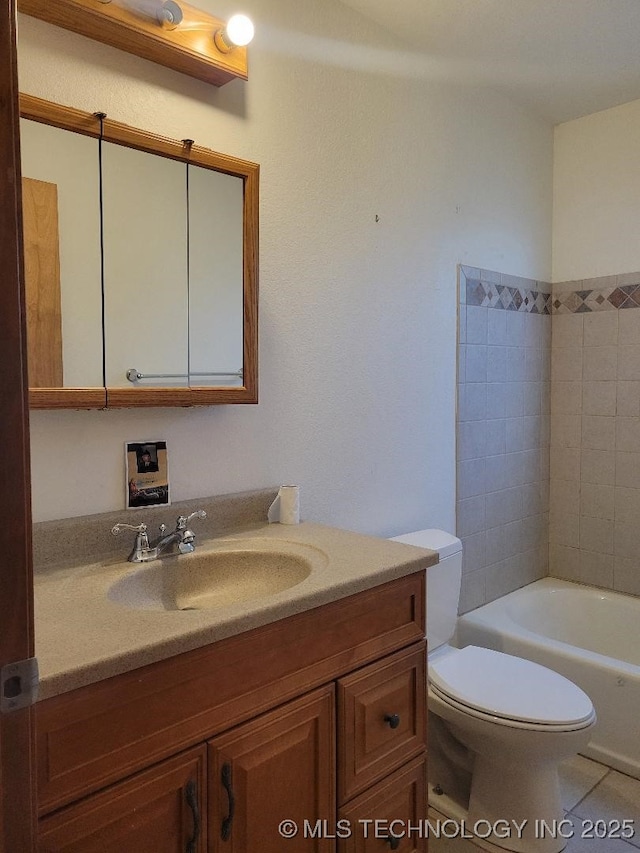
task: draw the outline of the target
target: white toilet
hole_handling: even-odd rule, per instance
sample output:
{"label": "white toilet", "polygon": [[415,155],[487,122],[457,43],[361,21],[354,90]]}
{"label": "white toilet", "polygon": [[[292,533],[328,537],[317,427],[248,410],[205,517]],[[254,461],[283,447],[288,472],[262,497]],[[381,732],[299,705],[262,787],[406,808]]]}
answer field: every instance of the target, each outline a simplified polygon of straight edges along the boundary
{"label": "white toilet", "polygon": [[[462,571],[462,542],[444,531],[428,529],[393,538],[398,541],[438,551],[440,563],[427,570],[427,633],[429,686],[428,690],[430,737],[429,760],[430,805],[451,818],[463,817],[467,832],[481,826],[483,835],[494,825],[499,830],[485,839],[500,848],[531,853],[557,853],[568,843],[562,832],[552,831],[564,819],[557,774],[558,764],[583,749],[589,740],[596,717],[591,700],[579,687],[563,676],[536,663],[493,650],[470,646],[458,650],[449,644],[455,632]],[[526,822],[520,831],[512,822],[507,830],[504,823],[516,821],[518,826]]]}

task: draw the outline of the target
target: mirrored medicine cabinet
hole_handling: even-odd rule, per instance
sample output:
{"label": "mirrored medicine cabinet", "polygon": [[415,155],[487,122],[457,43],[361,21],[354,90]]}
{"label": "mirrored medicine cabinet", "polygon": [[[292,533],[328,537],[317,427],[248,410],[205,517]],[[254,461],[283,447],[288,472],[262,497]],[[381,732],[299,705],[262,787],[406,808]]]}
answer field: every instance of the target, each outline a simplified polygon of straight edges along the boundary
{"label": "mirrored medicine cabinet", "polygon": [[83,408],[202,405],[257,402],[257,321],[258,165],[198,147],[189,140],[174,141],[101,117],[21,94],[21,142],[29,384],[31,408]]}

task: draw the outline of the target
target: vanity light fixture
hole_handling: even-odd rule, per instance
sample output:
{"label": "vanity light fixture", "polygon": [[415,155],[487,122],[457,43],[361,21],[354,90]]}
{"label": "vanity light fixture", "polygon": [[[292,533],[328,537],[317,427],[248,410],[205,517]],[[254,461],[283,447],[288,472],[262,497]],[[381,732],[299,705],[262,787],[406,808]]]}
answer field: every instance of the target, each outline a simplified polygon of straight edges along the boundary
{"label": "vanity light fixture", "polygon": [[21,12],[102,42],[218,86],[237,78],[248,79],[246,46],[253,38],[254,28],[252,22],[244,15],[235,15],[227,22],[214,17],[203,11],[177,0],[18,0],[18,7]]}

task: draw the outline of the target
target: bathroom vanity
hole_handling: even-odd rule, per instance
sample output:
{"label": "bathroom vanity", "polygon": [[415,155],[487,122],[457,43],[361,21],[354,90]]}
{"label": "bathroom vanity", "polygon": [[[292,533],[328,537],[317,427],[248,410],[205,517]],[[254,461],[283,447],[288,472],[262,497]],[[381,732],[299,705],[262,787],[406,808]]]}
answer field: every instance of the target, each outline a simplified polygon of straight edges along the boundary
{"label": "bathroom vanity", "polygon": [[[98,569],[79,629],[102,622],[97,612],[104,607],[114,620],[111,638],[86,641],[93,660],[80,663],[81,647],[69,651],[66,670],[64,649],[43,658],[43,699],[36,705],[40,851],[106,851],[280,853],[303,851],[426,851],[425,839],[390,839],[383,822],[394,819],[415,824],[426,817],[426,717],[425,568],[438,560],[432,552],[304,523],[286,531],[287,541],[311,542],[330,558],[317,575],[280,594],[267,610],[249,602],[209,612],[136,611],[102,600],[119,567]],[[86,570],[75,584],[67,572],[44,583],[42,617],[57,613],[58,626],[64,621],[64,586],[69,608],[76,609],[81,592]],[[285,534],[274,524],[258,533],[271,540]],[[56,632],[53,624],[44,630],[49,643]],[[138,642],[131,632],[138,616]]]}

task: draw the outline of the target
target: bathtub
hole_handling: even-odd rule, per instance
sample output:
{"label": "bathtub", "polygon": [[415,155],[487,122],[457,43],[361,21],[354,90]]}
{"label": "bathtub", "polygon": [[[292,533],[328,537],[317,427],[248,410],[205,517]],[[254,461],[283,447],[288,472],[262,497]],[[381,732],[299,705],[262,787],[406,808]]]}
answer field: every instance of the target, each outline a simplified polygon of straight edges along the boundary
{"label": "bathtub", "polygon": [[638,735],[640,716],[640,598],[620,594],[547,577],[466,614],[458,619],[455,646],[479,645],[536,661],[566,676],[582,688],[592,699],[598,718],[592,739],[584,754],[609,766],[640,779],[640,739]]}

